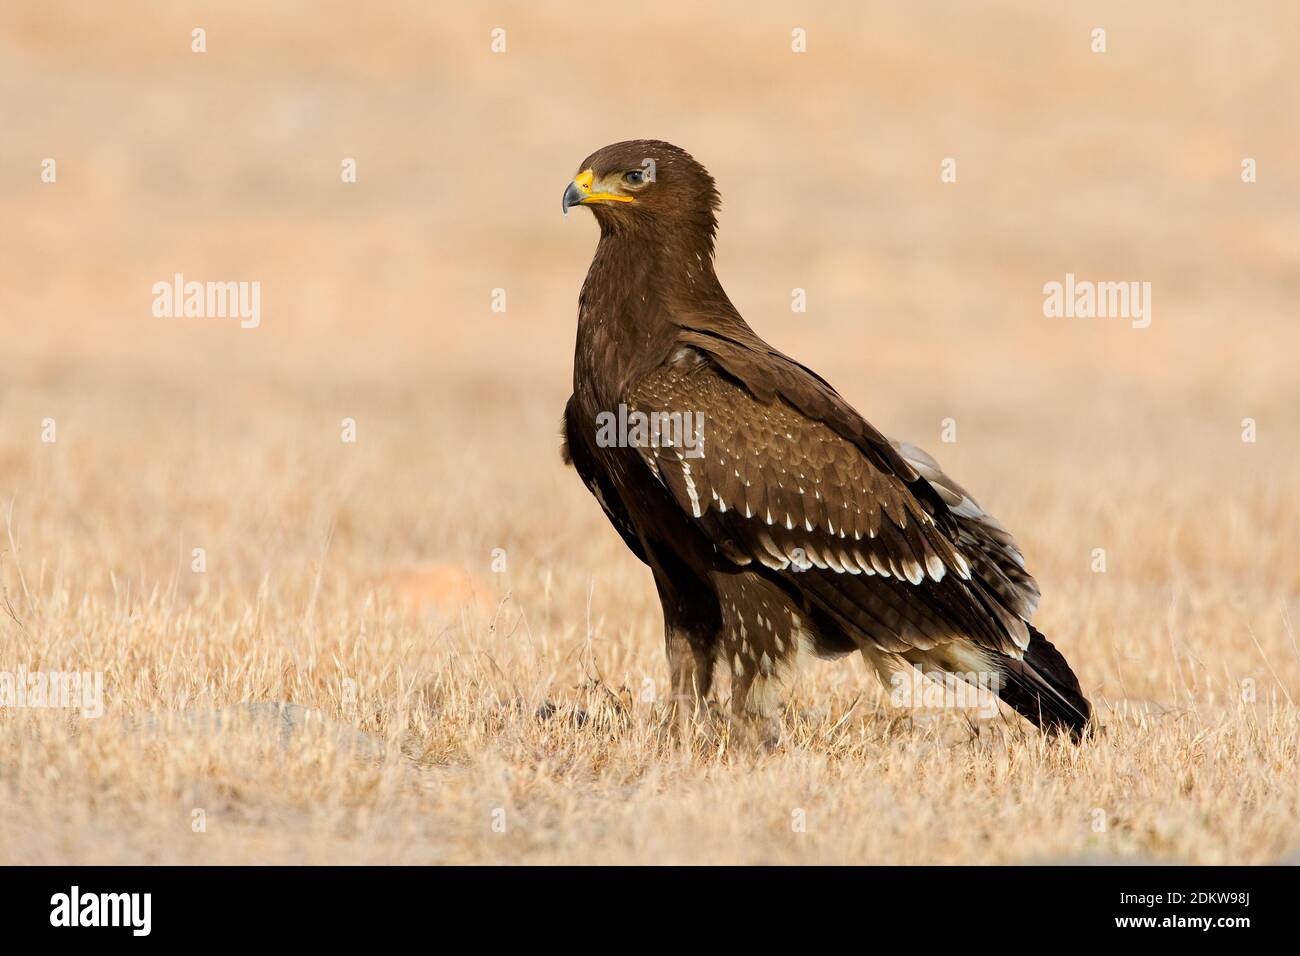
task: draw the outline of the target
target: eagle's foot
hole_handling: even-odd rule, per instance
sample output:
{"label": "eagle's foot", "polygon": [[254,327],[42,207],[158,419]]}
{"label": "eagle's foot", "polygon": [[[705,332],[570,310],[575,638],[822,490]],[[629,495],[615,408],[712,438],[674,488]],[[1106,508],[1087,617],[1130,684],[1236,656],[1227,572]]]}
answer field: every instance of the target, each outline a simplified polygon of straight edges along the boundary
{"label": "eagle's foot", "polygon": [[716,701],[699,699],[688,694],[670,701],[667,713],[669,733],[675,743],[689,745],[699,742],[716,747],[722,742],[726,718]]}
{"label": "eagle's foot", "polygon": [[775,715],[733,711],[728,721],[729,738],[734,746],[771,753],[777,749],[782,741],[783,731],[781,720]]}

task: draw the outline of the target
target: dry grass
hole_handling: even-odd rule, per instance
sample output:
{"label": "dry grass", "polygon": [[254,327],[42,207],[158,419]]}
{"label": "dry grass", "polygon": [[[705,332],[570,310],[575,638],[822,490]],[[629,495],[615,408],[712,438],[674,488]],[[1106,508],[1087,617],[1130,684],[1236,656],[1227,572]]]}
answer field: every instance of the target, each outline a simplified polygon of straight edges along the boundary
{"label": "dry grass", "polygon": [[[12,615],[0,614],[0,669],[103,671],[105,715],[0,709],[0,862],[1004,862],[1082,857],[1266,863],[1300,848],[1300,656],[1293,622],[1300,588],[1297,333],[1300,77],[1284,51],[1297,14],[1284,2],[1248,11],[1124,4],[1050,16],[1026,2],[983,15],[912,5],[759,13],[746,6],[691,13],[674,3],[636,7],[636,28],[577,43],[570,9],[523,3],[483,12],[425,4],[194,6],[43,4],[3,13],[0,95],[8,110],[0,192],[0,505],[7,513],[0,578]],[[702,739],[677,747],[654,695],[666,676],[654,590],[557,453],[577,293],[595,235],[584,215],[560,221],[557,199],[576,162],[598,145],[634,134],[675,139],[713,168],[724,194],[719,273],[759,332],[824,372],[876,425],[927,447],[1019,535],[1045,594],[1038,624],[1065,652],[1103,712],[1104,734],[1082,749],[1047,744],[1015,720],[896,712],[858,661],[807,664],[790,692],[783,743],[771,754]],[[1153,326],[1044,320],[1039,289],[1067,273],[1154,283]],[[263,327],[150,316],[150,284],[174,274],[262,281]],[[1087,29],[1106,25],[1112,52],[1088,54]],[[787,53],[790,26],[809,28],[810,53]],[[340,157],[359,157],[360,183],[338,183]],[[189,28],[207,25],[210,53],[188,53]],[[489,28],[510,29],[506,56],[487,53]],[[958,157],[959,183],[939,185],[938,161]],[[1238,182],[1241,157],[1259,158],[1260,183]],[[58,157],[59,183],[38,183],[41,157]],[[809,314],[788,311],[794,286],[809,289]],[[487,311],[493,287],[508,288],[508,314]],[[357,419],[358,442],[340,442],[341,418]],[[958,442],[939,442],[943,418],[958,420]],[[1242,418],[1259,422],[1258,443],[1240,441]],[[1092,549],[1106,549],[1107,572],[1091,572]],[[57,442],[40,441],[44,418],[57,421]]]}

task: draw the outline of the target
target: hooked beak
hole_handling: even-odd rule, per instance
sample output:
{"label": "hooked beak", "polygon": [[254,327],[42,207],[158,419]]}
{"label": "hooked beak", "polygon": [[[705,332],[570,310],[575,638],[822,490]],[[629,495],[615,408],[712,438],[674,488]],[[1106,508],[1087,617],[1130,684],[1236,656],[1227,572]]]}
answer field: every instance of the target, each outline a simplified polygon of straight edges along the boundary
{"label": "hooked beak", "polygon": [[562,210],[565,216],[571,206],[590,204],[601,202],[621,202],[630,203],[634,201],[633,197],[607,192],[593,192],[594,172],[590,169],[582,171],[567,187],[562,198]]}
{"label": "hooked beak", "polygon": [[581,204],[585,200],[585,195],[575,180],[566,187],[562,200],[562,209],[565,216],[567,216],[568,209],[573,206]]}

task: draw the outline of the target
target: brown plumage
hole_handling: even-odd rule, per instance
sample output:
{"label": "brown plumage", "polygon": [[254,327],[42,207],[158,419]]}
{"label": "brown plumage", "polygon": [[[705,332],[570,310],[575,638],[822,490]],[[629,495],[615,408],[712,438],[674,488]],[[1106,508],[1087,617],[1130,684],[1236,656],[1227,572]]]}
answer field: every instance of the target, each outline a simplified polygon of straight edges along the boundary
{"label": "brown plumage", "polygon": [[[736,311],[714,274],[713,257],[718,193],[709,173],[683,150],[660,141],[629,141],[604,148],[586,159],[564,195],[564,207],[589,206],[601,227],[599,244],[580,295],[573,392],[564,414],[565,459],[573,464],[633,553],[650,566],[663,606],[674,698],[697,702],[709,694],[718,663],[730,669],[736,713],[772,719],[780,681],[802,648],[825,657],[860,651],[887,682],[910,669],[991,680],[1002,700],[1044,729],[1083,736],[1092,711],[1066,661],[1030,623],[1040,594],[1011,535],[919,448],[886,440],[822,378],[759,339]],[[624,416],[678,415],[701,424],[697,448],[685,434],[610,441],[609,421]]]}

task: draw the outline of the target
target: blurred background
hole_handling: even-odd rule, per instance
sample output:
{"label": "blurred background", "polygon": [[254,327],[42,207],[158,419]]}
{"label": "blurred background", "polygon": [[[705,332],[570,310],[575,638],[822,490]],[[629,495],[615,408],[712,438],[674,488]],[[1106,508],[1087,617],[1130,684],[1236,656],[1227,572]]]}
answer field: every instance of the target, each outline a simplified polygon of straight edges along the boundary
{"label": "blurred background", "polygon": [[[85,602],[170,589],[182,601],[223,610],[359,602],[376,582],[396,583],[433,609],[410,640],[435,640],[472,605],[510,600],[535,632],[591,636],[606,673],[634,687],[663,668],[653,587],[558,455],[560,418],[569,390],[577,297],[598,233],[588,213],[560,214],[560,195],[583,157],[613,140],[660,137],[684,147],[712,171],[723,194],[717,270],[738,309],[762,336],[821,372],[877,427],[928,449],[1017,534],[1045,592],[1040,626],[1064,648],[1088,688],[1113,697],[1194,695],[1207,673],[1300,686],[1291,619],[1297,591],[1300,235],[1300,8],[1292,3],[695,3],[135,2],[43,1],[0,10],[0,499],[10,538],[0,580],[41,632],[47,659],[120,667],[132,657],[128,636],[100,646],[72,612]],[[152,285],[179,273],[189,280],[261,282],[261,321],[154,317]],[[1044,318],[1043,286],[1065,278],[1152,283],[1152,321]],[[261,649],[297,639],[290,625],[250,636]],[[8,629],[6,655],[29,660],[30,634]],[[193,547],[207,549],[207,573],[189,574]],[[339,441],[342,419],[356,420],[356,444]],[[794,288],[806,289],[807,312],[790,310]],[[505,575],[490,567],[495,548],[510,556]],[[944,159],[956,159],[956,183],[940,181]],[[1258,182],[1241,181],[1245,158],[1256,160]],[[506,289],[506,312],[492,312],[493,289]],[[794,29],[806,30],[806,53],[791,51]],[[955,420],[956,443],[940,441],[944,419]],[[509,653],[504,627],[484,645]],[[206,53],[191,51],[193,29],[205,30]],[[42,182],[44,159],[56,160],[57,181]],[[1245,418],[1256,422],[1258,441],[1242,442]],[[356,159],[356,183],[340,179],[347,158]],[[185,683],[162,667],[160,687]]]}
{"label": "blurred background", "polygon": [[[724,196],[718,269],[739,307],[763,335],[826,371],[870,416],[910,425],[919,442],[939,415],[965,413],[971,438],[1034,405],[1059,405],[1056,440],[1103,441],[1116,419],[1148,418],[1156,434],[1191,423],[1232,440],[1241,416],[1273,417],[1295,408],[1293,302],[1300,280],[1297,68],[1287,43],[1300,17],[1293,5],[1101,4],[1067,10],[1003,2],[978,11],[945,4],[716,4],[706,12],[672,2],[579,11],[546,4],[122,3],[98,7],[56,2],[8,5],[3,13],[0,291],[7,431],[19,413],[96,409],[130,431],[129,394],[170,407],[178,426],[265,428],[260,400],[347,405],[354,395],[416,383],[425,404],[408,405],[402,428],[447,428],[473,446],[508,440],[534,452],[532,406],[557,419],[566,387],[575,301],[596,233],[585,217],[559,218],[558,195],[580,158],[604,143],[628,137],[663,137],[690,149],[717,176]],[[1153,282],[1155,322],[1139,333],[1116,321],[1045,321],[1040,286],[1064,275]],[[177,272],[199,279],[259,279],[263,289],[263,327],[152,317],[150,285]],[[439,410],[471,396],[478,405],[471,437]],[[508,289],[508,313],[489,313],[490,290]],[[790,288],[808,289],[808,313],[790,312]],[[1257,158],[1259,182],[1241,183],[1240,160]],[[958,183],[940,183],[939,162],[957,159]],[[342,158],[357,159],[358,183],[340,182]],[[1090,29],[1107,29],[1107,53],[1091,53]],[[43,158],[57,159],[57,184],[40,182]],[[807,30],[807,54],[791,53],[793,27]],[[207,53],[190,52],[193,27],[206,29]],[[506,29],[506,53],[490,52],[493,28]]]}
{"label": "blurred background", "polygon": [[[547,494],[592,518],[584,492],[557,462],[556,429],[569,387],[575,309],[597,230],[587,215],[559,216],[559,196],[579,161],[601,144],[663,137],[694,152],[721,184],[723,203],[718,258],[731,297],[758,332],[823,373],[889,435],[911,438],[939,457],[997,509],[1033,506],[978,471],[1002,463],[1011,472],[1070,469],[1079,548],[1174,484],[1220,508],[1259,507],[1259,495],[1233,492],[1282,472],[1293,489],[1299,343],[1300,71],[1288,43],[1300,20],[1294,4],[711,4],[572,9],[551,4],[61,2],[7,5],[0,21],[0,496],[20,498],[31,536],[78,524],[100,567],[170,568],[179,524],[197,536],[242,526],[247,559],[226,564],[258,578],[273,535],[293,536],[305,525],[277,520],[334,477],[308,463],[318,451],[347,476],[347,490],[319,505],[402,561],[503,538]],[[154,318],[153,283],[186,278],[260,281],[263,309],[257,329],[233,321]],[[1065,276],[1152,283],[1153,321],[1045,319],[1041,287]],[[363,440],[337,448],[340,419],[355,417]],[[34,441],[46,416],[59,423],[59,445]],[[936,451],[943,418],[954,418],[959,441]],[[1259,444],[1243,447],[1241,420],[1257,419]],[[446,449],[451,469],[434,467],[422,449]],[[792,288],[807,290],[807,313],[790,311]],[[956,159],[957,183],[940,182],[940,162]],[[1241,160],[1255,158],[1259,181],[1241,182]],[[41,182],[43,159],[57,160],[57,183]],[[507,312],[491,312],[492,289],[506,289]],[[1092,53],[1091,30],[1106,29],[1106,53]],[[806,30],[807,53],[792,53],[792,29]],[[206,53],[192,53],[191,30],[206,30]],[[340,179],[344,158],[355,158],[358,182]],[[492,30],[504,29],[505,52],[493,53]]]}

